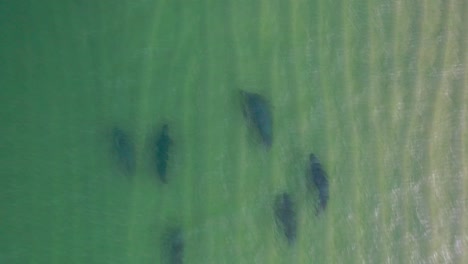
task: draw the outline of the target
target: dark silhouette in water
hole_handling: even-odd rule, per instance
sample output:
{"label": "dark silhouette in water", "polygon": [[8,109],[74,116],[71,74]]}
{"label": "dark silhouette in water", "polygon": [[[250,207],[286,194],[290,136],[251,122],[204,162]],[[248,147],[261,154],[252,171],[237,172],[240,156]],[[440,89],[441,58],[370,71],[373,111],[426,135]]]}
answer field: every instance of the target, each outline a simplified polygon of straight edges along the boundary
{"label": "dark silhouette in water", "polygon": [[135,148],[132,141],[128,135],[122,129],[118,128],[114,128],[112,131],[112,150],[117,159],[118,162],[125,174],[129,175],[134,173],[136,165],[135,152]]}
{"label": "dark silhouette in water", "polygon": [[274,204],[274,211],[277,225],[282,231],[287,239],[289,244],[293,244],[296,238],[297,230],[297,221],[295,207],[293,201],[288,193],[283,193],[276,196]]}
{"label": "dark silhouette in water", "polygon": [[241,91],[243,102],[243,109],[244,115],[250,124],[258,133],[264,145],[270,148],[272,144],[273,131],[272,130],[272,116],[270,106],[268,102],[259,94]]}
{"label": "dark silhouette in water", "polygon": [[309,160],[310,164],[310,174],[308,178],[309,182],[309,185],[314,184],[317,189],[319,194],[319,198],[317,210],[317,214],[321,212],[326,208],[329,197],[329,186],[326,173],[323,168],[320,162],[314,154],[310,154]]}
{"label": "dark silhouette in water", "polygon": [[169,135],[168,126],[166,123],[162,128],[156,139],[154,152],[157,172],[162,182],[165,183],[167,182],[167,169],[168,165],[169,155],[170,148],[172,144],[172,140]]}
{"label": "dark silhouette in water", "polygon": [[184,246],[184,241],[183,234],[180,228],[176,228],[174,229],[168,230],[164,237],[162,242],[164,250],[163,249],[164,255],[167,259],[167,262],[163,260],[163,263],[174,264],[183,264]]}

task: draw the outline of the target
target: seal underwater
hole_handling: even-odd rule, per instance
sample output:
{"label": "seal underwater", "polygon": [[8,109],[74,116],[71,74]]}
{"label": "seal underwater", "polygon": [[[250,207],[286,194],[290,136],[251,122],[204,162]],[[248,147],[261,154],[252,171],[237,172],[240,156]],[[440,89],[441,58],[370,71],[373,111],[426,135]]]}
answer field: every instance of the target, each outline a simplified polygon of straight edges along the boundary
{"label": "seal underwater", "polygon": [[285,193],[280,194],[275,197],[274,205],[274,209],[275,217],[278,228],[280,228],[287,240],[288,244],[292,244],[296,241],[297,227],[297,219],[296,215],[295,206],[289,194],[285,192]]}
{"label": "seal underwater", "polygon": [[266,99],[260,95],[256,93],[251,93],[241,90],[240,92],[242,97],[243,107],[243,112],[245,117],[252,127],[256,130],[260,137],[263,143],[267,148],[271,147],[273,138],[272,123],[272,115],[270,106]]}
{"label": "seal underwater", "polygon": [[308,178],[309,185],[314,184],[317,189],[319,194],[318,201],[317,214],[325,210],[329,199],[329,186],[326,173],[317,157],[313,154],[310,154],[309,159],[310,166],[310,170]]}
{"label": "seal underwater", "polygon": [[163,263],[174,264],[183,264],[185,243],[182,230],[179,228],[174,228],[172,229],[168,229],[163,237],[162,243],[165,260],[163,260]]}
{"label": "seal underwater", "polygon": [[169,154],[170,148],[173,142],[169,135],[168,125],[164,124],[159,134],[157,135],[154,146],[154,158],[156,166],[157,174],[158,172],[159,177],[163,183],[167,183],[167,170],[169,158]]}
{"label": "seal underwater", "polygon": [[117,160],[119,165],[125,174],[130,175],[134,173],[136,168],[135,148],[133,143],[128,134],[120,128],[114,127],[112,130],[112,150]]}

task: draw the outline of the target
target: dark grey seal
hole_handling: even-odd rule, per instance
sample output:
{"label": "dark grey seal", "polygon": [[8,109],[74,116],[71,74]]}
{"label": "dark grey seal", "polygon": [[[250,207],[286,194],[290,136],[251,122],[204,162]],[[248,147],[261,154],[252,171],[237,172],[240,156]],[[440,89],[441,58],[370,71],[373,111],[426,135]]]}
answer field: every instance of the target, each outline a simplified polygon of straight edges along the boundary
{"label": "dark grey seal", "polygon": [[256,130],[260,137],[264,145],[270,148],[272,144],[273,135],[272,126],[272,118],[271,109],[269,103],[260,95],[256,93],[251,93],[243,91],[240,91],[242,96],[243,108],[243,113],[250,125],[252,127]]}
{"label": "dark grey seal", "polygon": [[162,242],[163,244],[163,255],[165,258],[162,263],[175,264],[182,264],[184,257],[184,250],[185,244],[183,234],[181,228],[172,228],[174,229],[167,230],[165,236],[164,234]]}
{"label": "dark grey seal", "polygon": [[287,193],[283,193],[276,196],[274,204],[274,211],[276,222],[278,227],[282,232],[285,236],[287,240],[290,245],[294,243],[296,239],[297,229],[297,220],[295,206],[289,194]]}
{"label": "dark grey seal", "polygon": [[154,146],[154,157],[156,165],[156,169],[158,174],[160,178],[163,183],[167,183],[167,170],[169,158],[170,148],[173,142],[169,135],[168,125],[164,124],[159,134],[157,135]]}
{"label": "dark grey seal", "polygon": [[327,175],[320,162],[314,154],[310,154],[309,158],[310,166],[310,174],[308,178],[309,186],[313,184],[317,188],[319,197],[318,198],[317,214],[318,214],[326,209],[327,203],[329,199],[329,186],[327,178]]}
{"label": "dark grey seal", "polygon": [[112,150],[116,158],[119,165],[125,174],[130,175],[134,173],[136,167],[135,148],[133,143],[129,136],[126,132],[119,128],[115,127],[112,131]]}

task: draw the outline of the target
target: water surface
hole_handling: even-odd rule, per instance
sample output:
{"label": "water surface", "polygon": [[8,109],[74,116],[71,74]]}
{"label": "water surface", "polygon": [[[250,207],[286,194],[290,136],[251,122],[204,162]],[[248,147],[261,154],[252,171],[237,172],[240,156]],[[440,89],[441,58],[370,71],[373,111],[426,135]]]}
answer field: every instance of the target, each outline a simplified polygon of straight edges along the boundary
{"label": "water surface", "polygon": [[[169,228],[179,227],[184,233],[184,260],[189,263],[467,263],[467,154],[467,27],[464,18],[468,12],[467,1],[324,1],[196,1],[192,2],[147,0],[131,1],[60,1],[3,1],[0,5],[0,168],[0,263],[157,263],[164,254],[160,238]],[[268,152],[261,148],[246,126],[237,96],[239,89],[262,94],[272,105],[274,142]],[[169,124],[174,144],[171,149],[170,181],[163,185],[155,178],[148,147],[155,132],[163,124]],[[108,131],[116,126],[128,131],[135,146],[136,167],[132,177],[124,177],[110,152]],[[275,195],[284,191],[293,195],[297,213],[297,237],[293,246],[288,246],[275,223],[273,205]],[[318,156],[328,176],[330,197],[325,212],[315,215],[316,195],[307,192],[305,181],[309,152]]]}

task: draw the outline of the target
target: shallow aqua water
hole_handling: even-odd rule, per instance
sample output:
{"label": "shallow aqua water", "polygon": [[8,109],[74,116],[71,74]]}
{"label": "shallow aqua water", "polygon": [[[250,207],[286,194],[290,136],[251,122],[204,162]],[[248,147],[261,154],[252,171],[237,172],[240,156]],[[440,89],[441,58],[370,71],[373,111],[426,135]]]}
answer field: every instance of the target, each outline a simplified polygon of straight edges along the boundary
{"label": "shallow aqua water", "polygon": [[[184,258],[189,263],[463,263],[467,260],[467,163],[467,33],[463,15],[468,13],[468,4],[464,0],[399,2],[395,1],[212,1],[196,2],[139,0],[135,1],[83,1],[68,3],[53,1],[0,2],[0,168],[0,263],[159,263],[163,255],[162,239],[167,229],[179,226],[184,230],[185,245]],[[270,101],[273,109],[273,147],[267,152],[246,127],[238,97],[239,89],[261,93]],[[319,157],[329,175],[330,199],[326,213],[315,216],[314,197],[305,188],[306,157],[312,152]],[[150,139],[164,123],[169,124],[175,142],[169,169],[169,184],[162,185],[152,169],[149,146]],[[299,235],[293,247],[289,247],[274,223],[273,202],[275,195],[285,191],[290,192],[297,206]],[[122,173],[111,154],[109,133],[115,125],[127,131],[136,145],[137,172],[130,178]]]}

